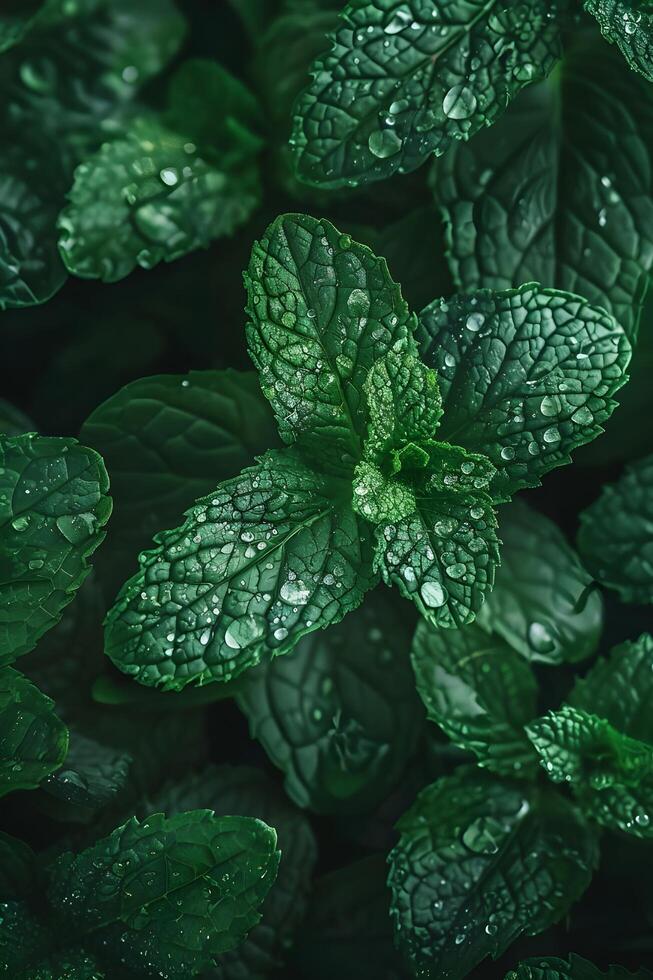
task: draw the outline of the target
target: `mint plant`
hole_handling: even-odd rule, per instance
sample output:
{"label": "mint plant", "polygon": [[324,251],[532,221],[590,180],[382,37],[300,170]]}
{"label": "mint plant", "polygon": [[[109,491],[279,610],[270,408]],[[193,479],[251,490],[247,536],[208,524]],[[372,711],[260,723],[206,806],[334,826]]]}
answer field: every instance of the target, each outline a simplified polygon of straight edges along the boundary
{"label": "mint plant", "polygon": [[[493,506],[569,459],[569,450],[591,439],[615,406],[611,396],[624,383],[630,345],[614,320],[575,297],[531,285],[503,293],[481,292],[431,304],[421,313],[419,329],[383,261],[326,222],[299,215],[279,217],[253,251],[247,276],[250,349],[287,450],[266,453],[258,464],[198,501],[181,526],[158,537],[158,547],[141,555],[141,570],[123,588],[106,623],[106,652],[119,667],[148,685],[180,690],[189,683],[231,679],[266,656],[288,653],[304,633],[335,623],[357,606],[379,578],[396,586],[436,626],[457,627],[473,619],[494,579],[498,553]],[[497,343],[502,354],[483,355]],[[418,357],[419,339],[426,364]]]}

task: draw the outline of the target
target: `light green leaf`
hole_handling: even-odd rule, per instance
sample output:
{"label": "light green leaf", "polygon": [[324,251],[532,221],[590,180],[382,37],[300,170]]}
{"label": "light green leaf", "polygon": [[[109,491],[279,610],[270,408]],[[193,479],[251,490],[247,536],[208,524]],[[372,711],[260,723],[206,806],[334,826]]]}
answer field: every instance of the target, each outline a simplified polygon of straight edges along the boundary
{"label": "light green leaf", "polygon": [[310,183],[336,187],[362,183],[417,169],[431,153],[441,154],[456,140],[467,139],[479,129],[492,123],[526,84],[549,74],[561,52],[556,3],[532,0],[517,5],[491,0],[479,4],[460,0],[425,0],[417,5],[395,0],[350,0],[332,37],[332,50],[313,63],[312,82],[296,104],[293,138],[298,176]]}
{"label": "light green leaf", "polygon": [[570,783],[586,813],[607,827],[624,831],[638,837],[652,838],[653,832],[653,745],[622,734],[605,719],[565,704],[559,711],[550,713],[527,726],[527,732],[540,757],[542,766],[553,781]]}
{"label": "light green leaf", "polygon": [[[415,510],[403,517],[400,511],[391,523],[381,524],[376,531],[375,563],[386,583],[397,585],[401,593],[415,603],[420,613],[437,626],[457,628],[472,621],[492,586],[499,555],[495,516],[490,498],[486,492],[492,469],[484,457],[468,454],[459,448],[442,443],[432,443],[430,469],[423,485],[415,489]],[[373,489],[364,483],[354,487],[356,492]],[[365,514],[366,496],[362,495],[361,513]]]}
{"label": "light green leaf", "polygon": [[397,942],[418,974],[426,980],[461,980],[486,956],[498,957],[521,935],[536,935],[563,917],[587,886],[598,860],[597,839],[578,812],[560,796],[501,781],[480,770],[463,769],[423,790],[409,811],[399,821],[400,840],[390,855],[389,884],[393,894],[392,910]]}
{"label": "light green leaf", "polygon": [[605,312],[586,303],[582,298],[528,283],[518,289],[499,292],[485,290],[434,302],[421,313],[419,335],[425,362],[436,369],[445,410],[438,437],[486,455],[498,471],[490,489],[496,501],[506,500],[520,488],[537,486],[546,471],[569,462],[571,450],[595,438],[617,404],[612,397],[625,382],[631,347],[621,327]]}
{"label": "light green leaf", "polygon": [[67,852],[52,865],[48,898],[54,911],[61,917],[65,909],[66,924],[80,937],[91,932],[102,949],[103,956],[138,972],[146,969],[159,971],[169,978],[187,978],[213,965],[215,958],[237,945],[260,918],[260,906],[273,883],[279,859],[275,831],[256,818],[232,816],[219,817],[209,810],[197,810],[166,818],[159,812],[141,823],[133,817],[107,837],[76,856]]}
{"label": "light green leaf", "polygon": [[558,527],[544,516],[518,499],[499,509],[498,537],[501,542],[501,564],[497,571],[494,588],[479,612],[477,621],[485,630],[499,634],[521,655],[532,661],[550,664],[573,663],[587,658],[596,650],[600,638],[603,619],[602,599],[598,589],[592,589],[592,578],[582,566],[575,551],[570,547]]}
{"label": "light green leaf", "polygon": [[416,323],[389,274],[385,261],[376,257],[367,247],[357,244],[326,221],[303,215],[284,215],[277,218],[254,248],[245,280],[248,292],[248,315],[247,337],[251,356],[259,371],[262,389],[274,409],[283,441],[300,446],[303,454],[313,459],[325,471],[340,474],[351,470],[359,458],[367,430],[363,386],[373,364],[391,349],[414,353],[413,331]]}
{"label": "light green leaf", "polygon": [[651,520],[653,513],[653,455],[645,457],[630,465],[616,483],[604,485],[600,497],[580,515],[580,528],[577,542],[581,557],[590,573],[603,585],[616,590],[624,602],[653,603],[653,527]]}
{"label": "light green leaf", "polygon": [[41,781],[60,766],[66,755],[68,744],[68,730],[54,712],[54,703],[21,674],[10,667],[2,667],[0,671],[0,796],[19,789],[31,789],[37,787]]}
{"label": "light green leaf", "polygon": [[603,657],[596,661],[585,676],[577,679],[568,702],[574,707],[596,714],[632,738],[653,744],[653,718],[649,710],[653,697],[653,636],[643,633],[637,640],[625,642],[614,647],[608,657]]}
{"label": "light green leaf", "polygon": [[73,439],[41,437],[29,434],[10,438],[0,438],[0,592],[3,607],[0,616],[0,663],[7,663],[30,650],[48,629],[59,621],[64,608],[71,601],[90,570],[88,559],[105,537],[104,527],[111,512],[111,499],[108,495],[108,478],[102,460],[94,451],[81,446]]}
{"label": "light green leaf", "polygon": [[143,118],[133,122],[125,137],[103,145],[99,152],[77,168],[73,186],[68,196],[70,203],[59,216],[59,249],[68,270],[78,276],[112,282],[122,279],[137,266],[150,269],[161,261],[172,261],[197,248],[206,248],[214,238],[230,234],[247,219],[259,202],[260,194],[258,174],[255,168],[244,166],[237,175],[211,161],[187,136],[167,129],[154,119]]}
{"label": "light green leaf", "polygon": [[416,677],[417,690],[426,707],[428,717],[442,728],[446,735],[462,748],[474,753],[483,767],[507,776],[531,775],[537,761],[523,728],[536,714],[537,687],[533,673],[526,661],[500,638],[491,638],[475,624],[445,634],[422,618],[418,624],[413,641],[411,657]]}
{"label": "light green leaf", "polygon": [[650,6],[637,0],[584,0],[584,9],[596,18],[603,35],[611,44],[616,44],[630,67],[644,76],[649,82],[653,80],[653,11]]}
{"label": "light green leaf", "polygon": [[588,961],[572,953],[567,960],[554,957],[539,957],[522,961],[515,971],[509,971],[506,975],[505,980],[651,980],[653,976],[647,969],[639,969],[634,974],[619,966],[610,966],[604,973]]}
{"label": "light green leaf", "polygon": [[[583,295],[589,302],[610,311],[631,338],[635,335],[648,275],[653,263],[653,221],[651,151],[653,139],[653,90],[625,67],[619,57],[601,42],[566,53],[564,67],[545,83],[525,91],[491,132],[481,132],[468,146],[460,145],[436,165],[433,184],[448,227],[449,261],[456,283],[467,291],[483,286],[503,290],[531,280]],[[618,143],[609,137],[614,131],[621,133]]]}
{"label": "light green leaf", "polygon": [[122,789],[126,782],[132,758],[129,754],[85,735],[73,728],[70,738],[70,742],[63,766],[47,778],[43,784],[43,789],[56,798],[79,807],[96,808],[105,805]]}
{"label": "light green leaf", "polygon": [[249,719],[251,736],[259,739],[272,762],[284,772],[286,793],[299,805],[321,813],[348,813],[368,810],[385,799],[400,778],[414,750],[424,721],[408,658],[412,623],[384,590],[375,592],[341,624],[304,638],[290,656],[274,659],[248,672],[237,695],[238,703]]}
{"label": "light green leaf", "polygon": [[375,580],[371,569],[371,535],[359,522],[348,503],[349,487],[330,484],[303,464],[291,450],[267,453],[257,466],[224,483],[188,511],[184,525],[156,536],[157,547],[141,556],[141,569],[123,588],[107,619],[104,649],[118,667],[145,685],[180,691],[186,684],[228,679],[267,656],[289,652],[303,634],[338,621],[358,604]]}
{"label": "light green leaf", "polygon": [[187,375],[159,375],[131,382],[94,410],[82,427],[81,439],[102,454],[110,477],[114,504],[110,539],[103,553],[110,564],[111,579],[129,574],[136,554],[145,547],[159,529],[171,526],[196,499],[210,492],[219,480],[235,476],[265,450],[278,444],[277,430],[267,401],[263,398],[255,372],[219,371],[192,371]]}
{"label": "light green leaf", "polygon": [[151,802],[156,809],[163,809],[169,818],[184,810],[208,807],[219,816],[231,815],[257,817],[276,829],[281,857],[277,876],[261,909],[261,920],[238,947],[220,956],[218,965],[203,975],[204,980],[262,980],[282,962],[304,916],[312,874],[317,857],[317,848],[309,822],[285,797],[281,790],[261,771],[243,766],[210,766],[163,788]]}

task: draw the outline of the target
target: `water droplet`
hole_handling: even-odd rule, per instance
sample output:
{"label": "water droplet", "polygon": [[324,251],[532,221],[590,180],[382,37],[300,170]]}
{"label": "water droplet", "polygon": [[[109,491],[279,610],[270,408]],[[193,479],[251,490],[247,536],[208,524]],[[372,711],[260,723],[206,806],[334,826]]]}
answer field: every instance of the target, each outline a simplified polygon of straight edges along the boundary
{"label": "water droplet", "polygon": [[485,323],[485,318],[483,314],[479,313],[474,313],[469,315],[466,321],[466,328],[472,332],[479,332]]}
{"label": "water droplet", "polygon": [[472,116],[477,106],[477,100],[471,89],[462,85],[456,85],[449,90],[445,96],[443,102],[443,110],[446,116],[452,119],[467,119]]}
{"label": "water droplet", "polygon": [[529,625],[527,633],[527,639],[530,646],[536,653],[543,654],[552,652],[556,646],[555,641],[550,631],[544,624],[538,622],[534,622]]}
{"label": "water droplet", "polygon": [[385,129],[383,130],[376,130],[370,134],[368,141],[368,146],[371,153],[378,158],[383,159],[396,155],[400,150],[402,146],[402,140],[392,129]]}
{"label": "water droplet", "polygon": [[442,606],[446,602],[447,596],[447,592],[439,582],[425,582],[420,589],[420,595],[425,605],[430,608],[437,608]]}
{"label": "water droplet", "polygon": [[513,447],[509,446],[506,446],[502,448],[500,455],[502,459],[506,461],[509,461],[513,459],[515,455],[515,451]]}
{"label": "water droplet", "polygon": [[304,605],[308,602],[310,595],[310,590],[300,578],[286,581],[281,587],[280,592],[281,598],[286,602],[292,605]]}
{"label": "water droplet", "polygon": [[174,186],[178,183],[179,179],[178,171],[174,168],[163,168],[159,175],[162,182],[168,186]]}
{"label": "water droplet", "polygon": [[361,289],[356,288],[352,290],[347,299],[347,306],[350,313],[356,317],[364,317],[369,313],[370,305],[370,298],[368,293]]}
{"label": "water droplet", "polygon": [[593,420],[593,415],[590,409],[586,405],[578,408],[571,416],[573,422],[583,425],[591,424]]}
{"label": "water droplet", "polygon": [[466,570],[466,566],[462,562],[458,562],[447,566],[445,570],[448,576],[455,579],[459,579],[464,575]]}
{"label": "water droplet", "polygon": [[226,645],[233,649],[240,649],[248,647],[257,641],[264,635],[266,627],[265,620],[260,616],[253,614],[249,614],[239,619],[235,620],[230,624],[225,633],[225,641]]}

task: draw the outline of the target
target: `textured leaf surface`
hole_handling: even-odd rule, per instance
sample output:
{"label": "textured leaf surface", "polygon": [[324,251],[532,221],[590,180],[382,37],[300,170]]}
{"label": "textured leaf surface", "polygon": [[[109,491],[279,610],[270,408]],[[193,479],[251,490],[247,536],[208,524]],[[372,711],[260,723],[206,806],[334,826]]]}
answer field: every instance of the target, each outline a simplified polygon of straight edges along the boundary
{"label": "textured leaf surface", "polygon": [[631,68],[645,76],[648,81],[653,81],[653,11],[647,2],[642,3],[637,0],[584,0],[584,9],[594,16],[598,22],[603,36],[611,43],[617,46]]}
{"label": "textured leaf surface", "polygon": [[237,816],[217,817],[211,810],[196,810],[167,818],[158,813],[140,823],[135,817],[77,856],[65,854],[52,865],[48,899],[59,915],[65,908],[67,924],[75,926],[78,936],[92,931],[104,955],[134,970],[154,969],[171,978],[185,978],[211,966],[215,957],[234,947],[260,919],[260,906],[274,881],[279,858],[275,831],[259,820]]}
{"label": "textured leaf surface", "polygon": [[281,857],[277,876],[262,907],[261,920],[237,948],[221,956],[218,965],[202,976],[214,980],[264,980],[268,972],[281,964],[305,913],[311,876],[317,858],[316,843],[306,817],[287,801],[283,794],[261,771],[247,767],[211,766],[163,789],[152,802],[155,808],[161,808],[170,817],[183,810],[210,807],[218,816],[229,815],[257,817],[276,829]]}
{"label": "textured leaf surface", "polygon": [[31,965],[37,963],[46,953],[52,941],[47,931],[23,901],[2,901],[2,916],[0,920],[0,976],[11,980],[56,980],[50,973],[40,976],[32,972]]}
{"label": "textured leaf surface", "polygon": [[600,970],[588,961],[572,953],[567,960],[554,957],[539,957],[521,962],[517,969],[506,974],[505,980],[649,980],[653,975],[647,969],[640,969],[633,973],[620,966],[610,966],[605,972]]}
{"label": "textured leaf surface", "polygon": [[369,809],[387,796],[402,774],[423,728],[423,713],[416,691],[408,657],[411,623],[385,591],[375,591],[343,623],[304,638],[291,655],[262,664],[247,674],[237,700],[249,719],[251,735],[260,741],[272,761],[285,773],[285,790],[298,804],[321,813],[341,813]]}
{"label": "textured leaf surface", "polygon": [[412,333],[416,323],[389,274],[385,261],[329,224],[306,215],[282,215],[268,229],[262,240],[254,245],[246,280],[250,321],[246,330],[250,353],[259,371],[262,390],[273,406],[283,441],[296,444],[325,470],[341,473],[359,459],[366,429],[363,386],[371,366],[391,348],[414,353]]}
{"label": "textured leaf surface", "polygon": [[551,664],[580,661],[591,655],[597,648],[603,622],[601,594],[592,587],[592,578],[582,566],[575,551],[569,546],[564,536],[554,523],[518,499],[499,509],[498,535],[501,545],[501,564],[498,568],[494,587],[478,614],[478,623],[486,630],[500,635],[517,651],[529,660]]}
{"label": "textured leaf surface", "polygon": [[54,712],[54,703],[21,674],[10,667],[0,669],[0,796],[15,790],[35,788],[48,775],[59,768],[65,757],[68,744],[68,733],[66,727]]}
{"label": "textured leaf surface", "polygon": [[578,536],[578,546],[581,557],[589,571],[601,584],[618,591],[624,602],[653,603],[653,466],[653,456],[647,456],[628,467],[617,483],[605,485],[599,498],[580,515],[581,524]]}
{"label": "textured leaf surface", "polygon": [[561,52],[555,5],[539,0],[507,5],[497,0],[410,0],[353,0],[345,8],[332,38],[332,50],[313,63],[313,81],[296,103],[294,137],[297,172],[306,182],[335,187],[381,179],[394,173],[415,170],[431,153],[442,154],[455,140],[466,139],[483,126],[490,125],[525,84],[549,74]]}
{"label": "textured leaf surface", "polygon": [[0,440],[0,593],[3,608],[0,614],[0,662],[9,662],[32,648],[45,631],[58,622],[65,607],[72,599],[90,570],[88,559],[105,537],[104,527],[111,512],[108,478],[102,460],[94,451],[81,446],[73,439],[39,437],[30,434]]}
{"label": "textured leaf surface", "polygon": [[252,463],[255,457],[279,442],[274,420],[254,372],[220,371],[192,371],[187,375],[161,375],[141,379],[128,384],[96,409],[82,426],[81,439],[102,454],[110,476],[114,508],[111,524],[111,536],[107,546],[113,573],[118,559],[120,570],[127,574],[136,554],[149,543],[155,532],[170,525],[199,497],[209,493],[219,480],[230,478]]}
{"label": "textured leaf surface", "polygon": [[587,886],[598,857],[596,839],[575,809],[559,796],[548,796],[490,776],[480,770],[459,770],[455,776],[443,778],[423,791],[398,824],[401,837],[390,856],[389,882],[393,895],[392,911],[398,944],[421,977],[460,980],[488,954],[496,958],[521,934],[536,935],[561,918]]}
{"label": "textured leaf surface", "polygon": [[132,759],[130,755],[73,730],[71,734],[69,747],[63,766],[45,780],[42,788],[57,798],[76,806],[93,807],[102,806],[111,800],[125,785]]}
{"label": "textured leaf surface", "polygon": [[259,202],[260,193],[256,169],[244,167],[237,176],[208,159],[188,137],[161,126],[156,120],[143,118],[134,122],[126,138],[105,144],[96,155],[76,168],[74,185],[69,193],[70,203],[59,217],[61,255],[69,271],[79,276],[113,282],[123,278],[137,266],[149,269],[161,261],[172,261],[193,250],[207,247],[214,238],[230,234],[246,220]]}
{"label": "textured leaf surface", "polygon": [[653,636],[643,633],[637,640],[623,643],[613,648],[608,657],[603,657],[596,661],[584,677],[577,679],[569,698],[570,704],[587,712],[591,712],[606,720],[632,738],[653,744],[653,718],[649,710],[653,697]]}
{"label": "textured leaf surface", "polygon": [[115,664],[144,684],[179,690],[191,681],[198,683],[229,679],[265,656],[289,652],[304,633],[336,622],[358,605],[372,583],[370,542],[339,488],[330,486],[289,451],[268,453],[257,466],[222,484],[214,493],[197,502],[181,527],[157,536],[158,547],[141,555],[141,569],[123,588],[107,620],[104,648]]}
{"label": "textured leaf surface", "polygon": [[531,280],[583,295],[593,304],[608,309],[632,338],[636,329],[647,276],[653,262],[653,220],[651,150],[653,143],[653,89],[630,71],[601,41],[566,54],[563,67],[550,80],[523,93],[493,130],[481,133],[468,145],[460,145],[437,165],[433,183],[448,225],[449,259],[455,281],[466,290],[482,287],[506,289]]}
{"label": "textured leaf surface", "polygon": [[519,489],[538,485],[542,476],[552,468],[569,462],[572,450],[598,436],[616,404],[612,396],[625,382],[631,347],[623,331],[607,313],[588,304],[581,298],[529,283],[518,289],[492,293],[489,289],[434,302],[421,313],[419,336],[425,362],[436,369],[444,406],[444,414],[438,437],[460,444],[472,452],[484,453],[498,470],[491,487],[495,500],[504,500]]}
{"label": "textured leaf surface", "polygon": [[482,766],[500,774],[514,776],[530,774],[537,761],[523,728],[536,714],[537,685],[531,669],[524,659],[501,639],[490,637],[475,624],[447,633],[422,620],[418,624],[413,641],[411,658],[416,677],[417,689],[426,707],[428,716],[460,747],[474,753]]}
{"label": "textured leaf surface", "polygon": [[569,782],[577,794],[585,811],[604,826],[622,830],[635,836],[649,838],[653,836],[653,746],[623,734],[605,720],[578,708],[566,706],[532,723],[526,729],[540,757],[541,763],[553,782]]}
{"label": "textured leaf surface", "polygon": [[[0,158],[0,214],[3,223],[0,238],[0,308],[31,305],[48,299],[64,282],[67,274],[57,249],[56,220],[77,163],[100,146],[101,140],[122,126],[127,105],[139,86],[159,71],[177,49],[183,37],[186,22],[170,0],[144,0],[135,5],[126,0],[87,0],[66,6],[64,0],[54,0],[43,9],[38,26],[20,46],[2,57],[0,78],[6,95],[0,115],[6,142]],[[26,168],[26,158],[35,161]]]}

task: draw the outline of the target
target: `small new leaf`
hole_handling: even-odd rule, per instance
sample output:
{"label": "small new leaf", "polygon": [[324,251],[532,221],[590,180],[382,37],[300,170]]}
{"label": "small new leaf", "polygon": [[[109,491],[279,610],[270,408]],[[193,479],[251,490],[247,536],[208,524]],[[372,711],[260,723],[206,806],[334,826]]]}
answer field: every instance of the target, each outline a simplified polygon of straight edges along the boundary
{"label": "small new leaf", "polygon": [[418,336],[426,363],[435,368],[445,409],[438,436],[487,456],[498,471],[490,488],[496,502],[505,500],[521,488],[537,486],[546,471],[570,461],[570,451],[602,433],[602,424],[617,406],[612,396],[625,382],[631,347],[621,327],[604,311],[589,305],[582,298],[530,283],[517,289],[497,292],[486,290],[434,302],[421,313]]}
{"label": "small new leaf", "polygon": [[624,602],[653,603],[653,456],[647,456],[630,465],[616,483],[605,485],[599,498],[579,516],[581,522],[578,538],[578,546],[581,557],[591,574],[603,585],[616,590]]}
{"label": "small new leaf", "polygon": [[54,711],[54,703],[19,672],[10,667],[2,667],[0,671],[0,796],[15,790],[35,788],[49,775],[60,767],[65,758],[68,746],[68,731]]}
{"label": "small new leaf", "polygon": [[519,935],[535,935],[562,918],[587,886],[598,860],[597,839],[576,809],[556,794],[547,795],[507,781],[498,780],[482,770],[462,769],[422,791],[413,805],[399,821],[400,840],[390,855],[389,884],[393,894],[392,910],[399,947],[408,956],[417,975],[433,980],[446,976],[452,980],[461,980],[486,956],[498,957]]}
{"label": "small new leaf", "polygon": [[428,717],[442,728],[446,735],[462,748],[476,754],[480,765],[497,773],[514,777],[532,774],[537,767],[537,760],[523,727],[536,716],[537,687],[533,673],[527,662],[500,638],[491,638],[475,624],[453,631],[442,632],[423,619],[419,622],[413,641],[411,657],[416,677],[417,689],[426,707]]}
{"label": "small new leaf", "polygon": [[108,495],[109,482],[102,459],[92,450],[81,446],[74,439],[41,437],[29,434],[10,438],[0,438],[0,594],[3,610],[0,626],[0,663],[7,663],[32,649],[40,637],[61,618],[62,613],[90,571],[88,560],[105,537],[104,527],[111,513],[111,499]]}
{"label": "small new leaf", "polygon": [[293,140],[298,175],[306,182],[331,187],[351,186],[414,170],[431,154],[441,155],[456,140],[468,139],[481,127],[492,124],[522,87],[550,73],[562,51],[555,3],[533,0],[516,5],[492,0],[479,4],[450,0],[446,3],[430,0],[412,5],[401,0],[351,0],[341,15],[340,24],[332,36],[332,49],[313,64],[312,83],[296,102]]}
{"label": "small new leaf", "polygon": [[166,818],[160,812],[141,822],[133,817],[106,837],[78,855],[65,853],[51,866],[48,896],[53,910],[81,937],[91,932],[104,957],[137,972],[155,969],[170,978],[186,978],[214,965],[218,956],[234,947],[260,919],[260,907],[274,881],[279,859],[275,831],[258,819],[234,816],[217,817],[211,810],[194,810]]}

